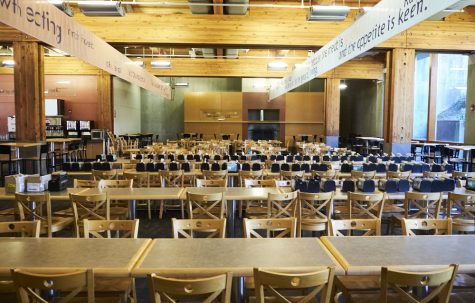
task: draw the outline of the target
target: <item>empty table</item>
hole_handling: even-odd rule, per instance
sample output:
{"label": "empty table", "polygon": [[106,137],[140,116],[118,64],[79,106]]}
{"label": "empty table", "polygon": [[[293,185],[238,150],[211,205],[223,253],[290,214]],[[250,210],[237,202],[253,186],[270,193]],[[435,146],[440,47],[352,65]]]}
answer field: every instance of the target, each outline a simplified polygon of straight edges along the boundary
{"label": "empty table", "polygon": [[395,267],[403,270],[418,271],[429,271],[444,267],[452,263],[459,264],[459,272],[464,273],[475,273],[475,235],[451,235],[449,236],[392,236],[358,237],[322,237],[322,243],[328,248],[344,269],[348,275],[375,275],[380,274],[382,266]]}

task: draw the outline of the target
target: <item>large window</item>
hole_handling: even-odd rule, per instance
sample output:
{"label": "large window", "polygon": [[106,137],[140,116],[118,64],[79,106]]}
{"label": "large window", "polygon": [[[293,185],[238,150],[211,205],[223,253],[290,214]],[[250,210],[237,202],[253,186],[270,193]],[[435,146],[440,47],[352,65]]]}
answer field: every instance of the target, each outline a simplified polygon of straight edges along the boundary
{"label": "large window", "polygon": [[440,54],[418,53],[416,57],[415,77],[413,138],[418,139],[426,139],[432,141],[442,141],[463,142],[465,117],[468,68],[468,56],[461,54]]}

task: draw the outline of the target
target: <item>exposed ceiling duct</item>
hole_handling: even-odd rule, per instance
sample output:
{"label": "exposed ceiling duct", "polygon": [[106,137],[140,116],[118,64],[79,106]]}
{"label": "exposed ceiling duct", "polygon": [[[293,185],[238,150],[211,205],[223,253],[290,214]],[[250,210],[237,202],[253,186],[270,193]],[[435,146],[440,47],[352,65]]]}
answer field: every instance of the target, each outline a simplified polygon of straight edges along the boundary
{"label": "exposed ceiling duct", "polygon": [[125,16],[126,12],[119,1],[91,1],[85,2],[83,1],[78,3],[78,5],[82,12],[86,16],[121,16],[119,17]]}
{"label": "exposed ceiling duct", "polygon": [[68,3],[62,0],[48,0],[48,2],[56,7],[67,15],[71,17],[74,16],[74,13],[70,6],[69,7]]}
{"label": "exposed ceiling duct", "polygon": [[464,1],[460,1],[452,6],[449,7],[445,10],[441,11],[428,19],[428,20],[435,21],[441,20],[446,17],[455,12],[458,12],[464,8],[471,5],[475,5],[475,0],[462,0]]}
{"label": "exposed ceiling duct", "polygon": [[224,14],[229,15],[246,15],[249,7],[249,0],[224,0],[225,5],[226,4],[243,4],[240,6],[225,6],[224,9]]}
{"label": "exposed ceiling duct", "polygon": [[215,49],[211,48],[202,48],[202,54],[204,58],[215,58],[216,54],[215,53]]}
{"label": "exposed ceiling duct", "polygon": [[227,59],[237,59],[239,56],[239,49],[225,49],[224,54]]}
{"label": "exposed ceiling duct", "polygon": [[213,6],[211,5],[193,5],[194,3],[199,4],[211,4],[214,2],[211,0],[190,0],[188,1],[190,9],[190,10],[192,14],[213,14]]}
{"label": "exposed ceiling duct", "polygon": [[346,6],[330,6],[314,5],[310,7],[309,12],[307,16],[307,21],[344,21],[346,18],[350,10],[350,8]]}

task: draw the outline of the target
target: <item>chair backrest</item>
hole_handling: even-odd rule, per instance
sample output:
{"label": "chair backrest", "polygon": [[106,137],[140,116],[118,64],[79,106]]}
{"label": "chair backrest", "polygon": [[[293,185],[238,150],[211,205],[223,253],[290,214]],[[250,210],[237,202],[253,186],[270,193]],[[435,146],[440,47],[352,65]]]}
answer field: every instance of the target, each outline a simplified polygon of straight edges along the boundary
{"label": "chair backrest", "polygon": [[117,179],[117,170],[113,169],[111,170],[92,170],[92,175],[94,180],[110,180]]}
{"label": "chair backrest", "polygon": [[179,170],[175,171],[160,171],[160,172],[162,187],[183,187],[184,183],[184,174],[183,170]]}
{"label": "chair backrest", "polygon": [[280,172],[281,180],[292,180],[296,178],[300,178],[300,179],[304,177],[304,175],[305,171],[301,170],[303,171],[282,171]]}
{"label": "chair backrest", "polygon": [[24,237],[30,237],[39,238],[40,232],[41,223],[38,219],[37,221],[22,221],[4,222],[0,222],[0,234],[5,235],[10,237],[12,236],[19,237],[17,236]]}
{"label": "chair backrest", "polygon": [[291,188],[294,181],[295,180],[274,180],[274,187]]}
{"label": "chair backrest", "polygon": [[331,236],[350,236],[354,235],[354,231],[361,232],[360,236],[377,236],[381,235],[381,220],[377,219],[348,219],[346,220],[330,220],[330,226]]}
{"label": "chair backrest", "polygon": [[126,180],[131,182],[132,186],[130,187],[140,188],[144,188],[149,187],[149,173],[147,172],[130,172],[124,171],[123,176]]}
{"label": "chair backrest", "polygon": [[196,181],[196,187],[227,187],[227,178],[225,179],[201,179],[197,178]]}
{"label": "chair backrest", "polygon": [[155,303],[166,302],[178,302],[178,299],[183,299],[187,301],[194,299],[193,302],[204,302],[202,303],[217,302],[226,303],[231,302],[231,295],[232,273],[221,274],[221,275],[203,278],[191,279],[187,279],[167,278],[158,276],[155,274],[148,275],[148,282],[151,295],[151,302]]}
{"label": "chair backrest", "polygon": [[471,223],[475,223],[475,194],[461,194],[450,192],[448,194],[448,199],[447,216],[459,220],[468,220],[465,222],[469,224]]}
{"label": "chair backrest", "polygon": [[428,178],[443,177],[447,177],[447,172],[443,171],[442,172],[438,172],[426,171],[427,172],[423,172],[423,177]]}
{"label": "chair backrest", "polygon": [[86,180],[74,179],[73,187],[76,188],[98,188],[99,182],[98,180]]}
{"label": "chair backrest", "polygon": [[[458,265],[452,264],[447,268],[430,272],[406,272],[382,267],[381,276],[381,297],[379,302],[384,303],[391,302],[389,299],[390,292],[388,291],[391,289],[395,290],[400,296],[404,297],[404,302],[422,303],[433,302],[449,302],[449,298],[451,293],[452,287],[458,267]],[[423,299],[415,297],[415,294],[425,294]],[[413,288],[422,288],[418,291]]]}
{"label": "chair backrest", "polygon": [[282,218],[254,219],[250,219],[244,218],[244,234],[246,238],[265,238],[263,237],[282,238],[287,237],[294,238],[296,235],[296,218]]}
{"label": "chair backrest", "polygon": [[280,218],[295,217],[297,213],[298,199],[297,200],[299,191],[290,192],[286,193],[278,194],[269,193],[267,201],[267,216],[270,218]]}
{"label": "chair backrest", "polygon": [[239,173],[240,186],[243,187],[245,186],[245,180],[259,180],[263,178],[263,170],[253,171],[244,171],[242,169]]}
{"label": "chair backrest", "polygon": [[133,186],[133,180],[106,180],[102,179],[104,180],[100,180],[98,186],[99,189],[110,188],[132,188]]}
{"label": "chair backrest", "polygon": [[[256,302],[262,303],[270,301],[283,302],[290,302],[301,303],[312,302],[329,303],[331,300],[331,294],[334,276],[334,268],[327,268],[321,271],[295,274],[291,273],[279,273],[271,271],[254,268],[254,277],[256,293]],[[286,297],[287,293],[279,291],[281,289],[290,290],[299,289],[306,290],[302,295],[298,297],[292,291],[292,297]],[[316,300],[320,294],[320,300]]]}
{"label": "chair backrest", "polygon": [[204,179],[227,179],[228,171],[226,170],[211,171],[213,170],[209,171],[202,171]]}
{"label": "chair backrest", "polygon": [[300,237],[301,233],[303,223],[307,226],[310,225],[314,226],[313,230],[326,230],[330,219],[333,212],[333,202],[334,192],[318,193],[306,193],[298,192],[298,198],[297,225],[298,229],[297,233]]}
{"label": "chair backrest", "polygon": [[123,238],[132,238],[136,239],[138,236],[139,219],[131,220],[93,220],[83,219],[84,233],[84,238],[111,238],[111,231],[115,232],[116,237]]}
{"label": "chair backrest", "polygon": [[136,169],[137,163],[122,163],[122,168],[124,171],[128,170],[132,170]]}
{"label": "chair backrest", "polygon": [[27,272],[20,269],[15,269],[11,271],[11,275],[14,285],[17,290],[18,298],[21,303],[28,303],[33,302],[44,303],[48,303],[47,299],[41,297],[41,293],[47,293],[51,296],[51,291],[61,292],[62,298],[61,300],[55,300],[54,302],[66,303],[78,299],[77,296],[81,293],[87,292],[87,299],[83,298],[83,302],[94,303],[94,274],[92,270],[75,270],[64,273],[44,274]]}
{"label": "chair backrest", "polygon": [[364,178],[365,179],[375,179],[376,175],[376,171],[358,171],[352,170],[351,173],[351,178],[354,179]]}
{"label": "chair backrest", "polygon": [[52,237],[52,210],[50,196],[49,192],[45,192],[40,194],[31,194],[15,193],[15,199],[17,203],[17,208],[19,213],[19,217],[21,221],[32,221],[36,220],[40,221],[42,226],[46,226],[48,233],[48,237]]}
{"label": "chair backrest", "polygon": [[196,194],[187,192],[187,203],[190,219],[197,218],[220,219],[224,218],[224,207],[223,193],[203,194]]}
{"label": "chair backrest", "polygon": [[412,236],[417,236],[416,231],[433,231],[435,235],[452,235],[452,218],[444,219],[409,219],[403,218],[402,223],[402,227],[403,235]]}
{"label": "chair backrest", "polygon": [[110,220],[110,201],[106,193],[100,193],[98,194],[89,195],[75,194],[70,194],[70,201],[73,212],[75,228],[76,236],[79,237],[79,227],[84,219],[103,220]]}
{"label": "chair backrest", "polygon": [[349,214],[349,219],[356,218],[381,219],[385,201],[387,197],[385,193],[376,193],[372,194],[366,193],[359,193],[349,192],[348,195],[347,203]]}
{"label": "chair backrest", "polygon": [[252,188],[259,187],[257,188],[266,187],[275,187],[275,180],[271,179],[260,179],[256,180],[252,179],[245,179],[244,182],[244,187],[248,188]]}
{"label": "chair backrest", "polygon": [[206,235],[207,238],[225,238],[226,223],[226,219],[180,219],[172,218],[173,231],[173,235],[175,239],[184,238],[194,238],[196,234],[202,235]]}
{"label": "chair backrest", "polygon": [[443,197],[443,193],[433,193],[411,192],[405,192],[404,209],[405,209],[404,216],[406,218],[430,218],[437,219],[439,216]]}
{"label": "chair backrest", "polygon": [[405,171],[401,172],[393,171],[387,171],[386,173],[387,179],[394,178],[405,179],[409,179],[411,174],[411,171]]}

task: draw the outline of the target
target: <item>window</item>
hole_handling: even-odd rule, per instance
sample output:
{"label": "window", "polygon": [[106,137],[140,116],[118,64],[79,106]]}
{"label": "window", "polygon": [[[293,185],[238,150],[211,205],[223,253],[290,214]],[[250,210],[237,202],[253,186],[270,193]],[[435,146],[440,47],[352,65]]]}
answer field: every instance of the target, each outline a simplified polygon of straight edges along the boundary
{"label": "window", "polygon": [[444,54],[437,54],[437,85],[436,108],[436,140],[441,141],[446,141],[463,142],[464,138],[464,130],[466,106],[467,79],[468,73],[468,55]]}
{"label": "window", "polygon": [[417,53],[416,56],[414,94],[414,108],[413,131],[413,138],[418,139],[427,139],[428,110],[429,102],[429,92],[430,70],[430,66],[431,58],[429,53]]}
{"label": "window", "polygon": [[468,56],[461,54],[442,54],[416,53],[416,59],[414,93],[414,106],[413,139],[423,139],[431,141],[440,141],[463,142],[464,138],[464,132],[468,70]]}

